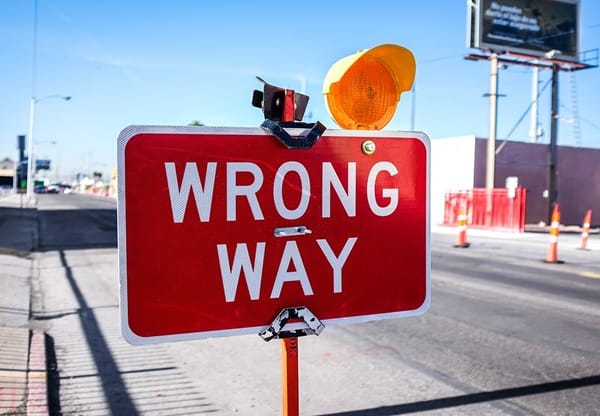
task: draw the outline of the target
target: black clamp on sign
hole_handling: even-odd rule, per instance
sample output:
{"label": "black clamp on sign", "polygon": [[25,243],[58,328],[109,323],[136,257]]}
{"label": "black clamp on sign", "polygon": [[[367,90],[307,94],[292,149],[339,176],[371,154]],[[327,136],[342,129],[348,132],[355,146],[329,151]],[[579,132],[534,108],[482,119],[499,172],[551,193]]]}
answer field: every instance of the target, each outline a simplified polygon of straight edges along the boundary
{"label": "black clamp on sign", "polygon": [[[283,309],[268,328],[258,334],[265,341],[269,341],[276,338],[280,339],[297,337],[309,335],[318,335],[324,330],[325,326],[307,307],[292,307]],[[303,321],[304,327],[289,329],[284,329],[290,320],[295,321]],[[294,323],[289,324],[294,326]]]}
{"label": "black clamp on sign", "polygon": [[[327,128],[319,122],[315,123],[289,122],[283,122],[266,119],[260,126],[266,131],[269,132],[279,139],[281,142],[289,148],[302,149],[311,148],[324,132]],[[305,131],[303,135],[293,136],[286,131],[286,129],[304,129]]]}
{"label": "black clamp on sign", "polygon": [[[260,126],[266,131],[277,137],[287,148],[302,149],[311,148],[314,144],[326,130],[325,126],[319,122],[315,123],[305,123],[301,122],[309,99],[307,95],[301,94],[289,89],[286,89],[269,84],[259,77],[256,78],[265,85],[263,91],[255,90],[253,94],[252,105],[262,109],[265,120]],[[304,130],[300,134],[292,136],[286,129],[300,129]]]}

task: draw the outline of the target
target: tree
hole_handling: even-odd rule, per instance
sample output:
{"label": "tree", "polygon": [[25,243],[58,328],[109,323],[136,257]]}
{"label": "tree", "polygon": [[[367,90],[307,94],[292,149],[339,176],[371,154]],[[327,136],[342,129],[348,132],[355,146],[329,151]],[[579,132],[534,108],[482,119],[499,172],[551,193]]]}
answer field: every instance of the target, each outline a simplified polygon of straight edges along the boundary
{"label": "tree", "polygon": [[188,122],[188,126],[204,126],[204,124],[197,120],[195,120],[189,123]]}

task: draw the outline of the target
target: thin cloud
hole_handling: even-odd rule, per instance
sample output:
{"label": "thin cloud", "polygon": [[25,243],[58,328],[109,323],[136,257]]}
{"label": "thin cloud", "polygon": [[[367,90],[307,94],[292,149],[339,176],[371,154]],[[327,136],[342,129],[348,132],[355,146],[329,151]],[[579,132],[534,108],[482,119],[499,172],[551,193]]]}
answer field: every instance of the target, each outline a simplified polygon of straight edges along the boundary
{"label": "thin cloud", "polygon": [[[268,71],[256,68],[252,69],[210,67],[205,65],[199,66],[191,66],[186,64],[185,69],[192,72],[207,74],[225,74],[237,76],[250,77],[259,76],[269,81],[269,78],[282,78],[295,80],[309,84],[320,83],[322,80],[299,73],[291,73]],[[124,58],[116,56],[86,55],[77,58],[83,61],[95,64],[114,67],[128,70],[131,76],[134,70],[182,71],[182,66],[180,65],[141,61],[129,58]]]}

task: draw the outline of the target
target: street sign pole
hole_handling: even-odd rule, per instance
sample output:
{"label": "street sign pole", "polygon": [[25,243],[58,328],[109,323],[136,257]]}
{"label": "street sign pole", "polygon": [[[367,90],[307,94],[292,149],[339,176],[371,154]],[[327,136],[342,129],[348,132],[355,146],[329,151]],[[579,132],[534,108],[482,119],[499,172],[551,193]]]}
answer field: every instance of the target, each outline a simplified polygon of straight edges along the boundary
{"label": "street sign pole", "polygon": [[[298,337],[292,337],[290,338],[285,338],[281,340],[282,350],[282,381],[283,385],[282,404],[282,414],[285,416],[299,416],[299,385],[298,362]],[[281,122],[294,123],[295,91],[287,89],[285,91],[283,108]]]}
{"label": "street sign pole", "polygon": [[[283,383],[282,412],[284,416],[299,416],[299,386],[298,363],[298,337],[293,337],[286,339],[282,339],[282,373]],[[295,94],[293,90],[285,89],[284,104],[282,114],[282,122],[294,122],[294,114]]]}
{"label": "street sign pole", "polygon": [[[298,337],[286,338],[281,340],[282,354],[282,414],[285,416],[299,416],[299,386],[298,363]],[[294,91],[286,89],[284,95],[284,101],[281,122],[294,122]]]}
{"label": "street sign pole", "polygon": [[[325,328],[324,324],[306,307],[293,307],[283,309],[270,326],[259,334],[266,342],[278,337],[281,341],[282,363],[282,414],[286,416],[295,416],[299,415],[299,404],[298,337],[309,335],[319,335]],[[298,328],[299,320],[303,321]]]}
{"label": "street sign pole", "polygon": [[296,337],[286,339],[282,339],[282,365],[283,403],[283,416],[299,416],[299,386],[298,363],[298,338]]}

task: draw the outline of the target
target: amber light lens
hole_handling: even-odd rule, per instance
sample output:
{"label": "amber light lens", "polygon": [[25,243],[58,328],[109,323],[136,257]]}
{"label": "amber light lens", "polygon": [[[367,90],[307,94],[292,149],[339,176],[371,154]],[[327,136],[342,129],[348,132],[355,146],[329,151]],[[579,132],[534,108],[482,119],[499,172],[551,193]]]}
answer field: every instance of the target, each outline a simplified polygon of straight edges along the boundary
{"label": "amber light lens", "polygon": [[397,103],[398,93],[394,80],[389,70],[379,61],[363,58],[350,67],[338,83],[332,85],[332,93],[327,95],[327,100],[332,116],[341,127],[347,129],[381,129],[390,121],[394,114]]}

